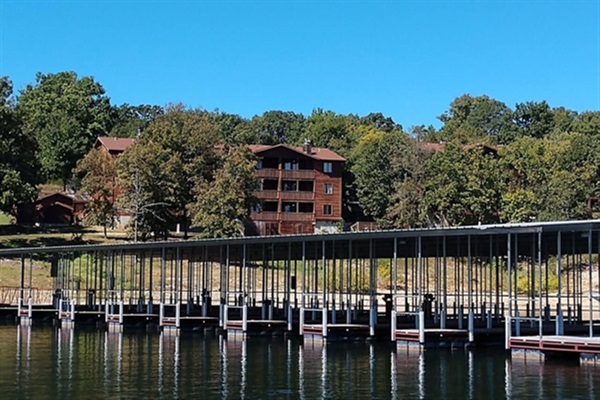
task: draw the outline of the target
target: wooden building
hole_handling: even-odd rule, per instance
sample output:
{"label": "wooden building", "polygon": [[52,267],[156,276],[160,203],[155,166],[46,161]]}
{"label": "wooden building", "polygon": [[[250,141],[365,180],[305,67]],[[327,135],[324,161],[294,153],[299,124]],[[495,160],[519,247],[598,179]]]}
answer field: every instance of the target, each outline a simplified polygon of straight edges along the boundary
{"label": "wooden building", "polygon": [[279,234],[320,233],[337,231],[342,217],[342,173],[345,159],[329,149],[314,147],[308,143],[301,147],[294,147],[286,145],[250,145],[249,147],[258,157],[257,174],[260,181],[260,189],[254,194],[261,201],[251,212],[247,226],[250,234],[268,235]]}
{"label": "wooden building", "polygon": [[135,142],[135,139],[128,138],[106,137],[98,137],[94,145],[94,149],[99,149],[105,152],[111,156],[115,157],[121,154],[131,145]]}
{"label": "wooden building", "polygon": [[54,193],[42,193],[35,202],[31,203],[21,204],[17,206],[17,216],[16,220],[17,224],[29,225],[38,224],[48,226],[70,225],[80,223],[85,216],[85,207],[89,200],[87,197],[63,192],[56,192]]}

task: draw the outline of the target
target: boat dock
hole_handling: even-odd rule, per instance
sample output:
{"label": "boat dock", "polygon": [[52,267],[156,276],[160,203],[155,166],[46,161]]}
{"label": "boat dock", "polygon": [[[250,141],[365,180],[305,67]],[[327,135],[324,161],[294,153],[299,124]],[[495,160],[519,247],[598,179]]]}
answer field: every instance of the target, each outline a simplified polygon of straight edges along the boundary
{"label": "boat dock", "polygon": [[[547,338],[560,337],[587,329],[587,337],[595,337],[594,324],[600,320],[600,305],[594,292],[600,281],[598,270],[600,239],[600,220],[423,229],[156,242],[10,249],[0,250],[0,269],[19,266],[21,275],[21,287],[8,289],[3,297],[0,287],[0,318],[18,319],[22,325],[41,319],[58,321],[65,328],[88,322],[116,331],[133,328],[156,329],[174,333],[214,329],[224,334],[241,335],[296,335],[324,340],[386,340],[415,343],[425,347],[458,346],[495,343],[512,349],[528,347],[546,351],[556,343]],[[46,301],[39,301],[34,282],[34,266],[47,270],[54,286]],[[579,339],[573,339],[572,346],[559,346],[551,350],[573,349]],[[526,339],[536,334],[544,340]]]}

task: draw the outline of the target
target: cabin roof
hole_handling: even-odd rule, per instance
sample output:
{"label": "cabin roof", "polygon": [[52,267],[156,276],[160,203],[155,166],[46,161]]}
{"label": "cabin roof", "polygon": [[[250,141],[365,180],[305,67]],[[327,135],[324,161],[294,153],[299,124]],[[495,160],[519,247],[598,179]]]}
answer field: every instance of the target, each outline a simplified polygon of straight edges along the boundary
{"label": "cabin roof", "polygon": [[283,144],[277,145],[250,145],[248,146],[253,153],[258,154],[270,150],[280,148],[284,148],[293,151],[302,155],[307,156],[320,161],[331,161],[342,162],[346,161],[345,159],[330,149],[318,147],[314,147],[310,146],[310,153],[306,152],[304,147],[300,146],[291,146]]}

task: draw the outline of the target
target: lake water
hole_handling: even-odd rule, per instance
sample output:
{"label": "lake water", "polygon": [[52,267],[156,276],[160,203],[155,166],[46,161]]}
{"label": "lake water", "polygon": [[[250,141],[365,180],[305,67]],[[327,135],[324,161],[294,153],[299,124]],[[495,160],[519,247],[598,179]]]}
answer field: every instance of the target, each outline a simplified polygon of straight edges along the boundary
{"label": "lake water", "polygon": [[0,399],[63,399],[141,399],[154,398],[237,399],[241,398],[266,399],[372,398],[377,399],[491,399],[495,398],[532,399],[600,399],[600,366],[563,362],[544,363],[533,359],[511,359],[509,354],[501,350],[484,349],[464,350],[420,350],[406,347],[397,348],[387,343],[330,343],[325,346],[280,338],[225,339],[213,333],[201,335],[164,336],[156,333],[109,333],[104,331],[45,327],[20,327],[13,325],[0,325]]}

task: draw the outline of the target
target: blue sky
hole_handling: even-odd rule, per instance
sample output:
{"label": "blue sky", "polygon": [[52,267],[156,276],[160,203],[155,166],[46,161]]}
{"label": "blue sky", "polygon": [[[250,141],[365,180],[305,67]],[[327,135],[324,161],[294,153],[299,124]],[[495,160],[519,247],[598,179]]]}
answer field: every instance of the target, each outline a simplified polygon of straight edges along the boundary
{"label": "blue sky", "polygon": [[165,104],[180,101],[188,106],[239,114],[248,118],[269,110],[287,110],[309,114],[316,108],[361,115],[380,111],[405,127],[422,124],[440,125],[436,117],[448,109],[451,100],[465,93],[490,96],[513,107],[517,102],[546,100],[552,107],[563,106],[577,111],[600,110],[600,0],[574,1],[505,0],[501,1],[253,1],[22,1],[0,0],[0,75],[9,75],[17,90],[34,81],[36,72],[50,73],[68,70],[95,77],[105,88],[113,104]]}

